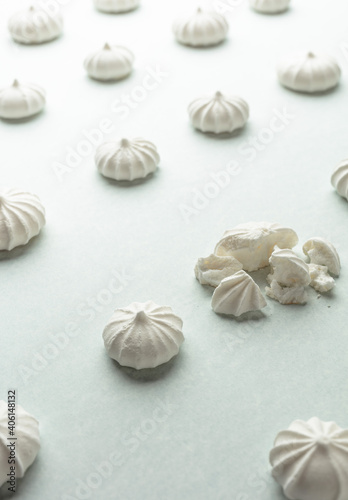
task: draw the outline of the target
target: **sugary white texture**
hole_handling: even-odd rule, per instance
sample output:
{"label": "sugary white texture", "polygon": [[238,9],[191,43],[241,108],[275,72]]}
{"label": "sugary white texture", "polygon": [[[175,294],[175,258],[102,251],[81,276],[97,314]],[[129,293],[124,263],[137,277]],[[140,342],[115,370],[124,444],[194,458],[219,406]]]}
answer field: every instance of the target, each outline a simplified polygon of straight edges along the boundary
{"label": "sugary white texture", "polygon": [[24,9],[19,11],[12,15],[8,23],[8,28],[13,39],[18,42],[24,44],[38,44],[50,41],[56,38],[62,33],[63,27],[63,19],[59,10],[53,13],[48,9],[43,9],[38,2],[26,9]]}
{"label": "sugary white texture", "polygon": [[308,286],[311,281],[308,265],[290,249],[280,249],[276,247],[272,254],[269,261],[273,272],[268,277],[269,282],[276,281],[283,287]]}
{"label": "sugary white texture", "polygon": [[154,144],[141,138],[137,138],[130,140],[126,139],[122,139],[118,141],[105,143],[99,146],[96,153],[95,160],[99,172],[106,177],[118,180],[124,180],[131,181],[139,178],[143,178],[155,171],[160,161],[160,157]]}
{"label": "sugary white texture", "polygon": [[[16,474],[16,478],[22,478],[27,470],[33,463],[40,449],[40,444],[39,425],[37,420],[23,409],[20,405],[16,405],[15,412],[15,437],[17,438],[15,442]],[[11,442],[6,438],[10,437],[8,434],[8,407],[6,401],[0,401],[0,486],[8,480],[9,466],[8,462],[9,454],[9,448],[6,446]]]}
{"label": "sugary white texture", "polygon": [[328,267],[315,264],[308,264],[311,281],[310,285],[318,292],[323,293],[330,291],[335,285],[335,281],[328,273]]}
{"label": "sugary white texture", "polygon": [[266,306],[267,303],[258,286],[254,281],[245,271],[241,270],[231,276],[224,279],[215,290],[213,295],[211,304],[213,309],[216,313],[238,316],[246,312],[259,310]]}
{"label": "sugary white texture", "polygon": [[182,329],[183,323],[181,319],[175,315],[170,307],[158,305],[151,301],[144,303],[132,303],[128,307],[116,310],[104,330],[103,335],[105,347],[110,357],[114,359],[124,366],[132,367],[136,369],[153,368],[168,361],[179,352],[180,347],[184,340]]}
{"label": "sugary white texture", "polygon": [[15,189],[0,190],[0,250],[11,250],[17,246],[26,244],[32,238],[38,234],[45,223],[45,210],[38,197],[34,194]]}
{"label": "sugary white texture", "polygon": [[125,47],[114,45],[110,45],[106,43],[103,48],[90,54],[84,61],[84,67],[91,78],[104,81],[122,79],[129,75],[133,68],[134,56],[132,52]]}
{"label": "sugary white texture", "polygon": [[273,467],[272,474],[276,481],[283,487],[284,493],[289,500],[347,500],[348,496],[348,430],[340,427],[334,422],[324,422],[315,417],[307,421],[297,420],[292,423],[288,429],[279,433],[276,437],[274,447],[270,453],[270,462]]}
{"label": "sugary white texture", "polygon": [[334,275],[339,276],[341,268],[340,259],[336,249],[330,242],[323,238],[319,237],[313,237],[306,242],[303,246],[303,252],[308,255],[312,264],[316,264],[327,267],[330,273]]}
{"label": "sugary white texture", "polygon": [[193,16],[175,21],[173,25],[173,31],[176,38],[182,44],[193,46],[211,46],[222,42],[226,38],[229,27],[226,18],[220,14],[214,11],[205,11],[200,8],[199,7]]}
{"label": "sugary white texture", "polygon": [[204,132],[211,132],[216,134],[223,133],[231,133],[243,127],[249,118],[249,106],[242,98],[234,96],[229,96],[225,95],[220,92],[216,92],[215,96],[208,96],[199,98],[193,101],[188,107],[188,111],[192,124],[195,128]]}
{"label": "sugary white texture", "polygon": [[237,226],[231,230],[226,231],[221,239],[215,248],[215,254],[222,256],[230,255],[234,257],[243,264],[243,269],[247,271],[254,271],[269,265],[269,259],[276,244],[280,248],[293,248],[298,242],[297,234],[291,229],[283,226],[277,223],[263,222],[249,222]]}
{"label": "sugary white texture", "polygon": [[333,173],[331,177],[331,185],[335,188],[339,195],[347,199],[348,201],[348,159],[342,161],[336,168]]}
{"label": "sugary white texture", "polygon": [[18,119],[30,117],[40,112],[44,108],[46,101],[46,95],[44,90],[36,84],[22,84],[15,80],[11,86],[0,89],[0,117],[8,119]]}
{"label": "sugary white texture", "polygon": [[127,12],[133,10],[139,6],[141,0],[94,0],[95,7],[100,11],[110,13],[116,13]]}
{"label": "sugary white texture", "polygon": [[297,304],[305,304],[307,301],[307,295],[306,290],[304,286],[282,286],[275,280],[271,280],[270,287],[266,287],[265,291],[268,296],[284,305]]}
{"label": "sugary white texture", "polygon": [[269,14],[273,14],[283,12],[288,9],[291,0],[249,0],[251,7],[255,9],[256,11]]}
{"label": "sugary white texture", "polygon": [[316,55],[311,52],[306,53],[285,56],[278,64],[277,70],[279,80],[283,86],[295,91],[311,93],[326,91],[337,86],[339,82],[341,74],[341,70],[334,58],[329,55],[323,54]]}
{"label": "sugary white texture", "polygon": [[242,265],[236,258],[229,256],[223,257],[212,254],[205,258],[199,258],[194,269],[197,280],[203,285],[209,285],[215,287],[219,285],[222,280],[234,274],[242,269]]}

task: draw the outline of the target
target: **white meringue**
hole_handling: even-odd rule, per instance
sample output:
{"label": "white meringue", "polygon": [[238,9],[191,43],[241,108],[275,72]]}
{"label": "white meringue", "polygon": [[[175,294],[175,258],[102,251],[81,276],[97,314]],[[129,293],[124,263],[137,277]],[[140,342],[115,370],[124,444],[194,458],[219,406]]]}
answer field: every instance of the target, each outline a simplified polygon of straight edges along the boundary
{"label": "white meringue", "polygon": [[175,315],[170,307],[160,306],[151,301],[144,303],[132,303],[128,307],[116,310],[104,330],[103,335],[105,347],[110,357],[116,360],[120,365],[132,367],[136,369],[153,368],[168,361],[178,353],[184,338],[182,331],[183,321]]}
{"label": "white meringue", "polygon": [[38,44],[50,41],[57,38],[62,33],[63,27],[63,19],[59,11],[54,13],[48,11],[50,9],[44,9],[38,5],[34,4],[28,8],[19,11],[12,15],[8,24],[8,28],[13,39],[18,42],[24,44]]}
{"label": "white meringue", "polygon": [[335,285],[335,281],[328,273],[328,269],[326,266],[322,266],[317,264],[309,264],[308,266],[311,279],[310,285],[317,291],[321,293],[325,293],[332,290]]}
{"label": "white meringue", "polygon": [[259,310],[266,306],[267,303],[258,286],[254,281],[245,271],[242,270],[224,279],[215,290],[213,295],[211,304],[213,309],[216,313],[238,316],[246,312]]}
{"label": "white meringue", "polygon": [[[15,441],[15,473],[16,479],[22,478],[27,470],[33,463],[40,449],[40,444],[39,425],[37,420],[23,409],[20,405],[16,405],[15,410],[15,426],[14,431],[16,440]],[[7,446],[11,443],[11,437],[9,434],[8,404],[4,401],[0,401],[0,487],[9,480],[10,466],[8,463],[11,449]]]}
{"label": "white meringue", "polygon": [[17,119],[26,118],[37,114],[44,108],[46,101],[45,91],[37,85],[33,84],[21,84],[15,79],[11,86],[0,89],[0,117],[7,119]]}
{"label": "white meringue", "polygon": [[110,13],[119,13],[128,12],[137,8],[140,4],[140,0],[94,0],[95,7],[100,11]]}
{"label": "white meringue", "polygon": [[331,89],[337,86],[339,82],[341,74],[341,70],[334,58],[326,54],[318,55],[308,52],[309,53],[290,55],[285,57],[279,63],[277,69],[279,80],[283,86],[295,91],[310,93],[321,92]]}
{"label": "white meringue", "polygon": [[310,259],[310,263],[328,267],[329,272],[336,276],[339,276],[341,268],[340,259],[336,249],[330,242],[323,238],[319,237],[313,237],[303,244],[303,251],[305,255],[308,255]]}
{"label": "white meringue", "polygon": [[95,160],[98,170],[103,176],[117,180],[124,180],[131,181],[136,179],[143,178],[155,171],[160,161],[160,157],[154,144],[141,138],[137,138],[130,140],[126,139],[122,139],[118,141],[105,143],[99,146],[96,153]]}
{"label": "white meringue", "polygon": [[0,250],[11,250],[17,246],[26,244],[32,238],[38,234],[45,223],[45,211],[39,199],[36,195],[16,189],[0,191]]}
{"label": "white meringue", "polygon": [[217,287],[223,279],[234,274],[242,269],[242,264],[238,260],[231,256],[227,256],[223,257],[212,254],[206,258],[199,258],[194,269],[197,280],[203,285],[209,285],[215,287]]}
{"label": "white meringue", "polygon": [[263,13],[269,14],[273,14],[283,12],[288,9],[291,0],[249,0],[252,8],[257,11]]}
{"label": "white meringue", "polygon": [[84,62],[84,67],[90,77],[100,81],[117,80],[125,78],[132,72],[134,59],[133,53],[125,47],[114,45],[110,45],[106,43],[103,48],[87,56]]}
{"label": "white meringue", "polygon": [[281,305],[302,304],[306,304],[307,300],[307,294],[305,286],[281,286],[276,280],[272,280],[269,287],[265,287],[266,295],[273,299],[278,301]]}
{"label": "white meringue", "polygon": [[269,265],[269,259],[276,244],[280,248],[293,248],[298,242],[298,238],[296,233],[292,229],[282,226],[278,223],[262,222],[250,222],[238,225],[231,230],[225,232],[222,238],[216,246],[214,252],[216,255],[223,256],[229,255],[234,257],[243,264],[243,269],[247,271],[254,271]]}
{"label": "white meringue", "polygon": [[348,201],[348,160],[343,160],[337,167],[334,171],[331,177],[331,185],[335,188],[339,195],[347,199]]}
{"label": "white meringue", "polygon": [[222,42],[226,38],[229,27],[226,18],[220,14],[214,11],[205,11],[200,8],[198,8],[194,15],[184,19],[177,20],[173,25],[173,31],[176,38],[179,42],[185,45],[196,46],[211,46]]}
{"label": "white meringue", "polygon": [[340,427],[334,422],[324,422],[315,417],[307,421],[297,420],[292,423],[288,429],[279,433],[276,437],[274,447],[270,453],[270,462],[273,467],[272,474],[275,479],[283,488],[285,496],[292,500],[346,500],[348,496],[348,430]]}
{"label": "white meringue", "polygon": [[249,117],[249,105],[242,99],[235,96],[228,96],[224,95],[220,92],[216,92],[214,96],[202,97],[195,100],[188,106],[188,111],[192,124],[195,128],[204,132],[211,132],[216,134],[225,133],[231,133],[244,127]]}
{"label": "white meringue", "polygon": [[268,278],[269,282],[275,280],[282,286],[308,286],[311,280],[310,278],[308,265],[290,249],[280,249],[276,247],[272,254],[269,261],[272,267],[272,272]]}

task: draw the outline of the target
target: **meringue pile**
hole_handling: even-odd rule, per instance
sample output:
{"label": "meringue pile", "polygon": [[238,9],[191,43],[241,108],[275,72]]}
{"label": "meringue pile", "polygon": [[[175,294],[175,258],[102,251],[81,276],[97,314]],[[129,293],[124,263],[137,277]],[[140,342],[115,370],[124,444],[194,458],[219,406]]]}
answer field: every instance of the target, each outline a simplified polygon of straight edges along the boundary
{"label": "meringue pile", "polygon": [[244,313],[261,309],[265,307],[267,303],[259,287],[248,273],[270,266],[271,271],[267,278],[269,285],[265,289],[266,295],[284,305],[293,304],[305,304],[307,300],[307,287],[310,286],[320,293],[329,292],[335,285],[335,281],[332,275],[339,276],[341,267],[338,254],[334,246],[324,238],[314,237],[305,242],[303,246],[303,252],[310,259],[308,264],[292,250],[298,244],[298,237],[294,230],[276,223],[264,222],[249,222],[238,226],[226,232],[216,246],[213,254],[206,258],[199,258],[194,269],[197,280],[203,285],[208,285],[215,287],[211,304],[214,312],[228,315],[239,316]]}

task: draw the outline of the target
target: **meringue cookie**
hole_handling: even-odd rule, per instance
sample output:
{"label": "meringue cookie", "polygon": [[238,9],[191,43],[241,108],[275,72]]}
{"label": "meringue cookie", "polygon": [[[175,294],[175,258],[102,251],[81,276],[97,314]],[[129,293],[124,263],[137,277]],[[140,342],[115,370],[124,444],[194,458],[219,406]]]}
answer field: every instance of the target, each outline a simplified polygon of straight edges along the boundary
{"label": "meringue cookie", "polygon": [[11,250],[17,246],[26,244],[32,238],[38,234],[45,223],[45,211],[39,199],[36,195],[16,189],[11,189],[4,191],[0,191],[0,250]]}
{"label": "meringue cookie", "polygon": [[326,266],[322,266],[317,264],[309,264],[308,266],[311,279],[310,285],[317,291],[321,293],[325,293],[332,290],[335,285],[335,281],[328,273],[328,269]]}
{"label": "meringue cookie", "polygon": [[214,11],[204,11],[199,7],[194,15],[184,19],[180,19],[175,22],[173,26],[173,31],[176,38],[181,44],[192,46],[212,46],[220,43],[226,38],[229,28],[228,23],[224,16]]}
{"label": "meringue cookie", "polygon": [[140,4],[140,0],[94,0],[95,7],[100,11],[108,13],[119,13],[128,12],[137,8]]}
{"label": "meringue cookie", "polygon": [[231,256],[222,257],[212,254],[206,258],[199,258],[194,269],[196,278],[203,285],[209,285],[215,287],[217,287],[223,279],[234,274],[242,269],[242,264],[238,260]]}
{"label": "meringue cookie", "polygon": [[[15,410],[15,435],[16,439],[15,443],[15,456],[16,478],[22,478],[27,470],[33,463],[40,449],[40,438],[38,421],[23,409],[20,405],[16,405]],[[8,415],[8,404],[4,401],[0,401],[0,487],[9,480],[7,475],[10,471],[8,461],[10,452],[8,446],[9,442]]]}
{"label": "meringue cookie", "polygon": [[288,9],[291,0],[249,0],[252,8],[257,11],[263,13],[270,14],[274,14],[283,12]]}
{"label": "meringue cookie", "polygon": [[348,496],[348,430],[340,427],[334,422],[324,422],[315,417],[307,421],[297,420],[292,423],[288,429],[279,433],[276,437],[274,447],[270,453],[270,462],[273,467],[272,474],[274,478],[282,487],[287,498],[299,500],[346,500]]}
{"label": "meringue cookie", "polygon": [[268,281],[276,280],[281,286],[308,286],[311,282],[308,265],[290,249],[280,249],[276,246],[269,260],[272,268],[272,273],[268,276]]}
{"label": "meringue cookie", "polygon": [[107,42],[102,49],[92,53],[84,60],[84,67],[91,78],[103,81],[123,79],[131,73],[133,68],[134,56],[131,51],[124,47],[115,45],[111,46]]}
{"label": "meringue cookie", "polygon": [[154,144],[141,138],[136,138],[131,140],[124,139],[114,142],[108,142],[99,146],[96,153],[95,160],[98,170],[103,176],[117,180],[123,180],[132,181],[136,179],[143,178],[155,171],[160,161],[160,157]]}
{"label": "meringue cookie", "polygon": [[17,42],[24,44],[38,44],[56,39],[62,33],[63,27],[63,19],[59,11],[54,13],[48,11],[48,9],[44,9],[39,6],[33,5],[26,9],[24,9],[17,12],[11,17],[8,24],[8,28],[13,39]]}
{"label": "meringue cookie", "polygon": [[307,300],[307,294],[305,286],[281,286],[276,280],[272,280],[269,287],[265,287],[266,295],[273,299],[278,301],[280,304],[284,305],[299,304],[297,305],[306,304]]}
{"label": "meringue cookie", "polygon": [[203,97],[195,100],[188,106],[188,111],[192,124],[195,128],[204,132],[212,132],[216,134],[225,133],[231,133],[243,127],[249,118],[249,106],[244,100],[238,97],[224,95],[219,91],[212,97]]}
{"label": "meringue cookie", "polygon": [[323,238],[319,237],[313,237],[306,242],[303,246],[303,251],[305,255],[308,255],[312,264],[316,264],[327,267],[330,273],[336,276],[339,276],[341,267],[340,260],[339,256],[336,249],[330,242]]}
{"label": "meringue cookie", "polygon": [[116,310],[104,330],[103,335],[105,347],[110,357],[116,360],[120,365],[132,367],[136,369],[153,368],[165,363],[178,354],[180,347],[184,340],[182,329],[183,323],[181,319],[175,315],[170,307],[160,306],[151,301],[144,303],[132,303],[128,307]]}
{"label": "meringue cookie", "polygon": [[32,84],[21,84],[15,79],[11,86],[0,89],[0,117],[7,119],[20,119],[30,117],[37,114],[44,108],[46,101],[45,91],[39,86]]}
{"label": "meringue cookie", "polygon": [[334,58],[326,54],[318,55],[309,52],[304,54],[286,56],[278,65],[277,70],[279,80],[283,86],[295,91],[310,93],[321,92],[334,88],[338,85],[341,75],[341,70]]}
{"label": "meringue cookie", "polygon": [[245,271],[242,270],[222,280],[218,287],[215,290],[212,299],[212,308],[217,313],[238,316],[246,312],[259,310],[265,307],[267,303],[258,286],[254,281]]}
{"label": "meringue cookie", "polygon": [[296,233],[292,229],[282,226],[278,223],[262,222],[248,222],[250,223],[241,224],[230,230],[225,232],[222,238],[216,246],[214,253],[220,256],[225,256],[229,255],[234,257],[243,264],[243,269],[247,271],[254,271],[269,265],[269,258],[276,244],[280,248],[293,248],[298,242],[298,238]]}
{"label": "meringue cookie", "polygon": [[343,160],[334,171],[331,177],[331,185],[335,188],[339,195],[347,199],[348,201],[348,160]]}

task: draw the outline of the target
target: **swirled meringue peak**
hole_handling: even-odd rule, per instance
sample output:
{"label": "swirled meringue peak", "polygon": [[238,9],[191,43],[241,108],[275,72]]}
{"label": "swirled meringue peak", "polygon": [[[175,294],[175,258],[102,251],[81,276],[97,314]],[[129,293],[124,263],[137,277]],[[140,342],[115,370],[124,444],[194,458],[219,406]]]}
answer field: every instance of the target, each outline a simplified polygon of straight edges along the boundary
{"label": "swirled meringue peak", "polygon": [[324,422],[315,417],[307,421],[297,420],[292,423],[287,430],[280,432],[275,439],[274,447],[270,453],[270,462],[273,467],[272,474],[274,478],[283,488],[285,496],[291,500],[346,500],[348,496],[348,429],[341,428],[334,422]]}
{"label": "swirled meringue peak", "polygon": [[128,12],[137,8],[140,4],[140,0],[94,0],[94,4],[97,9],[102,12],[111,13],[121,13]]}
{"label": "swirled meringue peak", "polygon": [[226,38],[229,27],[226,18],[220,14],[214,11],[206,11],[198,8],[194,14],[186,18],[175,21],[173,25],[173,31],[176,38],[179,42],[185,45],[200,47],[211,46],[221,43]]}
{"label": "swirled meringue peak", "polygon": [[339,195],[348,200],[348,159],[342,161],[335,169],[331,177],[331,184],[336,190]]}
{"label": "swirled meringue peak", "polygon": [[287,10],[290,4],[290,0],[249,0],[252,8],[257,11],[266,14],[274,14],[283,12]]}
{"label": "swirled meringue peak", "polygon": [[183,323],[181,319],[175,315],[169,306],[160,306],[151,301],[144,303],[132,303],[128,307],[116,310],[104,330],[103,335],[105,347],[110,357],[117,361],[120,365],[131,367],[136,369],[153,368],[165,363],[178,354],[180,347],[184,340],[182,329]]}
{"label": "swirled meringue peak", "polygon": [[191,103],[188,108],[188,112],[193,126],[197,129],[203,132],[211,132],[216,134],[225,133],[231,133],[244,127],[249,117],[249,106],[242,98],[234,96],[228,96],[217,91],[214,96],[209,96],[198,98]]}
{"label": "swirled meringue peak", "polygon": [[295,91],[309,93],[324,92],[337,86],[340,80],[341,74],[341,70],[334,58],[326,54],[319,54],[317,55],[311,52],[289,55],[284,57],[278,64],[277,69],[279,81],[283,86]]}
{"label": "swirled meringue peak", "polygon": [[63,27],[63,19],[59,10],[56,12],[51,12],[47,9],[42,8],[39,4],[35,3],[35,4],[25,9],[23,9],[13,14],[8,23],[8,29],[13,39],[17,42],[24,44],[38,44],[50,41],[55,39],[62,33]]}
{"label": "swirled meringue peak", "polygon": [[90,77],[96,80],[106,81],[123,79],[131,73],[133,68],[134,56],[132,52],[123,46],[111,45],[106,42],[102,49],[100,49],[88,55],[84,62],[84,67]]}
{"label": "swirled meringue peak", "polygon": [[0,89],[0,117],[2,118],[15,120],[18,119],[27,118],[35,115],[42,111],[46,103],[46,95],[44,90],[36,84],[22,84],[17,81],[19,80],[14,80],[13,85]]}
{"label": "swirled meringue peak", "polygon": [[32,238],[38,234],[45,223],[45,211],[39,199],[36,195],[16,189],[0,190],[0,250],[11,250],[17,246],[24,245]]}
{"label": "swirled meringue peak", "polygon": [[[40,449],[40,444],[39,425],[37,420],[23,409],[21,406],[16,404],[15,411],[15,426],[14,430],[15,436],[15,472],[16,478],[22,478],[27,470],[33,463]],[[11,440],[9,434],[8,404],[4,401],[0,401],[0,487],[9,480],[8,475],[10,471],[8,462],[10,454],[10,449],[8,446]]]}
{"label": "swirled meringue peak", "polygon": [[105,143],[99,146],[96,153],[95,160],[98,170],[103,176],[120,181],[132,181],[136,179],[143,178],[155,171],[160,161],[160,157],[154,144],[141,138],[137,138],[130,140],[124,138],[118,141]]}

